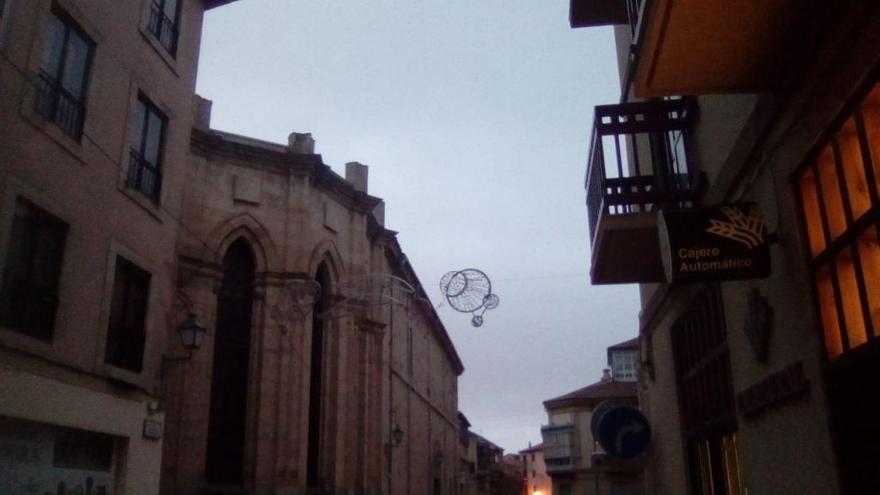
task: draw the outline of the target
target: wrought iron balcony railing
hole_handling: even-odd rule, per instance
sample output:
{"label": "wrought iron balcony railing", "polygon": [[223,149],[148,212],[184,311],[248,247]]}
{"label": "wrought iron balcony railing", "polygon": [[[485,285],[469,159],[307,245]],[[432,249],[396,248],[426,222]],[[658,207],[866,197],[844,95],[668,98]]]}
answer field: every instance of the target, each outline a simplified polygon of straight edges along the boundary
{"label": "wrought iron balcony railing", "polygon": [[171,18],[162,10],[162,6],[154,1],[151,6],[151,10],[148,29],[151,32],[170,55],[175,56],[177,48],[179,34],[175,20]]}
{"label": "wrought iron balcony railing", "polygon": [[61,82],[56,80],[41,70],[36,80],[36,96],[34,100],[34,108],[36,112],[57,125],[66,134],[77,141],[81,139],[85,110],[84,103],[62,86]]}
{"label": "wrought iron balcony railing", "polygon": [[130,162],[126,185],[141,192],[154,201],[158,201],[161,184],[162,176],[161,172],[158,166],[146,160],[137,150],[130,149]]}
{"label": "wrought iron balcony railing", "polygon": [[688,99],[667,100],[596,106],[586,179],[588,216],[591,244],[594,240],[600,215],[617,215],[653,211],[664,208],[678,208],[691,206],[696,196],[698,181],[687,162],[685,146],[686,133],[694,108],[692,101]]}

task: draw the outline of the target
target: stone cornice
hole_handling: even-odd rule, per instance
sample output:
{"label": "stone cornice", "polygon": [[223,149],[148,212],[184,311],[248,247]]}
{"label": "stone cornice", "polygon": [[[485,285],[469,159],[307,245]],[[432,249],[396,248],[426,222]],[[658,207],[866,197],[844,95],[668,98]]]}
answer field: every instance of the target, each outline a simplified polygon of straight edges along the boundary
{"label": "stone cornice", "polygon": [[338,175],[323,162],[320,154],[301,154],[288,151],[280,145],[265,143],[262,147],[257,140],[251,140],[253,144],[224,139],[223,133],[215,132],[197,127],[193,127],[191,137],[191,151],[195,155],[207,158],[228,160],[238,166],[267,170],[286,176],[290,174],[311,177],[315,186],[332,195],[345,206],[359,212],[372,216],[373,209],[381,203],[381,199],[357,190],[343,178]]}
{"label": "stone cornice", "polygon": [[[430,301],[420,281],[413,268],[406,259],[396,238],[396,231],[384,230],[387,242],[385,246],[385,255],[392,269],[392,273],[397,273],[412,284],[417,291],[417,296],[426,301]],[[434,334],[438,339],[457,373],[461,375],[465,369],[444,325],[433,307],[429,304],[418,304],[419,310],[430,324]]]}

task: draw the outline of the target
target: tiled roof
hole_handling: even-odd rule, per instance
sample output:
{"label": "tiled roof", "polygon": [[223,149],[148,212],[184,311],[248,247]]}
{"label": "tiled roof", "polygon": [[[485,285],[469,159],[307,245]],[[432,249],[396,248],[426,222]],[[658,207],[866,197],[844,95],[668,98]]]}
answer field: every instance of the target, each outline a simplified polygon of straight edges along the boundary
{"label": "tiled roof", "polygon": [[597,382],[564,395],[544,401],[545,408],[550,409],[573,405],[584,405],[589,406],[594,405],[604,399],[619,398],[630,398],[635,399],[637,396],[637,384],[634,382],[629,382],[610,380]]}
{"label": "tiled roof", "polygon": [[629,349],[637,349],[639,346],[639,337],[635,337],[626,341],[618,343],[608,347],[608,350]]}
{"label": "tiled roof", "polygon": [[519,451],[520,454],[528,453],[533,452],[542,451],[544,447],[542,443],[540,443],[535,445]]}

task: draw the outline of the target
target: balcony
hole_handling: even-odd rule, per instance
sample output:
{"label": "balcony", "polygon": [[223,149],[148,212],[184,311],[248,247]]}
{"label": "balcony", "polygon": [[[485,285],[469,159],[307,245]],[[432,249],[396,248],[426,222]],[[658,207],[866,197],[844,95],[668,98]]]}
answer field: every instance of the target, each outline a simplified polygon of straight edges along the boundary
{"label": "balcony", "polygon": [[147,160],[138,152],[134,149],[130,149],[130,160],[128,174],[126,180],[126,186],[139,191],[155,202],[158,202],[162,178],[162,174],[159,167]]}
{"label": "balcony", "polygon": [[544,448],[544,459],[546,467],[546,471],[550,474],[556,474],[573,471],[575,469],[580,456],[576,429],[571,423],[566,425],[543,425],[541,430]]}
{"label": "balcony", "polygon": [[831,23],[850,1],[794,0],[735,2],[719,0],[571,0],[570,20],[572,27],[631,24],[634,36],[632,83],[637,97],[642,98],[686,94],[762,92],[781,88],[799,77]]}
{"label": "balcony", "polygon": [[691,99],[668,100],[596,106],[595,115],[585,186],[587,193],[588,223],[592,248],[591,280],[593,284],[660,282],[665,280],[660,254],[656,213],[658,209],[691,207],[696,199],[699,182],[688,166],[685,147],[686,132],[695,109]]}

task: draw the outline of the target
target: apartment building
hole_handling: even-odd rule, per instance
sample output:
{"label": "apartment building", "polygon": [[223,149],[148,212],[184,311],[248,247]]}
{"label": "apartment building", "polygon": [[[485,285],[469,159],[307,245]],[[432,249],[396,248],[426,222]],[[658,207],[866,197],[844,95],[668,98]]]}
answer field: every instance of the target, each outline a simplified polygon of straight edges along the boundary
{"label": "apartment building", "polygon": [[522,457],[523,471],[525,482],[525,495],[552,495],[552,481],[550,477],[547,473],[546,465],[544,459],[544,449],[543,444],[538,444],[519,451]]}
{"label": "apartment building", "polygon": [[638,406],[637,385],[633,381],[614,381],[608,369],[601,380],[566,394],[545,401],[544,406],[548,415],[548,424],[541,428],[543,440],[543,460],[547,474],[552,480],[552,493],[559,495],[596,495],[608,493],[634,495],[642,493],[642,459],[615,459],[604,452],[593,432],[594,414],[602,403],[634,407]]}
{"label": "apartment building", "polygon": [[174,292],[176,244],[191,124],[191,107],[204,13],[228,1],[170,0],[129,0],[109,2],[78,0],[5,0],[0,3],[0,169],[0,427],[0,483],[6,493],[158,493],[164,414],[156,408],[161,386],[158,380],[165,352],[183,352],[170,311],[179,303]]}
{"label": "apartment building", "polygon": [[880,375],[880,289],[878,170],[880,142],[878,70],[880,59],[880,6],[873,2],[748,2],[639,0],[620,1],[571,0],[571,27],[613,26],[620,64],[621,100],[596,107],[585,182],[592,249],[592,283],[639,283],[642,305],[640,316],[640,400],[654,432],[645,475],[647,493],[738,494],[855,494],[880,492],[880,433],[876,427],[880,401],[874,385]]}

